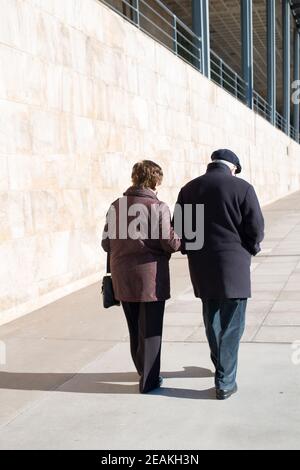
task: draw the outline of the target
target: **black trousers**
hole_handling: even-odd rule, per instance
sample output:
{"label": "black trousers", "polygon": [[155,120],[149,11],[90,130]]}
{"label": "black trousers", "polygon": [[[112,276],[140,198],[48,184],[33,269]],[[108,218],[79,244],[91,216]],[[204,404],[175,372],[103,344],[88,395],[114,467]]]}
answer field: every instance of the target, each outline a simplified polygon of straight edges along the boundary
{"label": "black trousers", "polygon": [[235,387],[238,362],[238,354],[240,342],[242,336],[245,328],[245,316],[247,303],[247,299],[227,299],[225,300],[202,300],[203,304],[203,314],[207,338],[209,343],[211,354],[211,358],[216,370],[215,381],[216,388],[224,390],[229,390]]}
{"label": "black trousers", "polygon": [[131,355],[137,371],[140,376],[140,393],[146,393],[158,387],[158,385],[161,363],[161,349],[162,339],[163,321],[165,305],[165,301],[159,301],[155,302],[143,303],[122,302],[123,309],[126,317],[129,330],[130,338]]}

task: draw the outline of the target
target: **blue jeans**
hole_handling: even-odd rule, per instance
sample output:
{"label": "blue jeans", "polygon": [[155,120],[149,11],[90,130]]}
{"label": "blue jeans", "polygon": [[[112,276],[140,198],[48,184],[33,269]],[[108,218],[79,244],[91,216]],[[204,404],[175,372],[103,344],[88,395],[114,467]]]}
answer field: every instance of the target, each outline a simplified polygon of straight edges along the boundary
{"label": "blue jeans", "polygon": [[239,345],[245,328],[245,319],[247,299],[227,299],[223,300],[202,300],[203,304],[203,314],[206,333],[210,348],[211,354],[211,358],[216,370],[215,379],[215,384],[217,389],[226,390],[230,390],[234,388],[236,381]]}

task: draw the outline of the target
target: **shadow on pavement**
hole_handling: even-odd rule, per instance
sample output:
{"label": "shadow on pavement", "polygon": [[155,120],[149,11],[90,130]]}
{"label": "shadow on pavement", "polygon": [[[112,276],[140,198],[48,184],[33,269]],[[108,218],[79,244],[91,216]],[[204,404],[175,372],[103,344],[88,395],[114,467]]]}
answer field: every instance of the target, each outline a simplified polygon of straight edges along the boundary
{"label": "shadow on pavement", "polygon": [[216,393],[215,388],[204,390],[181,389],[169,388],[161,388],[151,394],[164,396],[174,398],[192,399],[205,400],[216,400]]}
{"label": "shadow on pavement", "polygon": [[[0,389],[9,390],[52,391],[71,393],[117,394],[139,394],[138,384],[139,376],[135,373],[125,373],[120,372],[112,373],[80,373],[76,374],[52,373],[30,373],[0,372]],[[203,391],[171,388],[162,388],[151,393],[153,394],[171,397],[197,399],[212,399],[212,389]],[[213,373],[207,369],[196,367],[186,367],[181,371],[169,372],[161,373],[165,379],[174,378],[204,378],[213,377]],[[132,386],[129,382],[133,382]]]}

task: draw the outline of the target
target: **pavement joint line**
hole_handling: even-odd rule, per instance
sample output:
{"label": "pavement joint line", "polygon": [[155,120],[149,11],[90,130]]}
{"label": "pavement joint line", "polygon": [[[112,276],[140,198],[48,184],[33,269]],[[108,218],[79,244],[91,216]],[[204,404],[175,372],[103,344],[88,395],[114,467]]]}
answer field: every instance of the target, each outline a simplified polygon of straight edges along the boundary
{"label": "pavement joint line", "polygon": [[75,338],[67,338],[45,337],[25,336],[14,336],[13,339],[30,340],[38,340],[45,341],[43,340],[58,341],[69,341],[80,342],[111,343],[116,343],[126,341],[126,339],[119,339],[121,338],[115,339],[102,339],[96,339],[88,338],[86,339],[73,337]]}
{"label": "pavement joint line", "polygon": [[256,259],[258,260],[261,259],[266,259],[282,257],[295,257],[299,258],[300,257],[300,253],[298,254],[283,254],[275,255],[277,254],[271,255],[258,255]]}
{"label": "pavement joint line", "polygon": [[299,325],[285,325],[287,324],[269,325],[267,324],[263,325],[264,327],[271,328],[300,328],[300,322]]}
{"label": "pavement joint line", "polygon": [[[41,397],[34,401],[26,405],[18,411],[21,411],[15,414],[11,419],[4,423],[0,425],[0,431],[11,424],[22,415],[38,407],[42,402],[47,400],[51,395],[54,392],[72,380],[91,364],[101,357],[101,354],[95,357],[84,365],[76,372],[70,377],[66,380],[61,383],[46,391],[40,391]],[[104,354],[110,351],[119,344],[117,342],[110,350],[105,352]],[[1,369],[0,372],[1,374]],[[1,391],[1,386],[0,389]]]}
{"label": "pavement joint line", "polygon": [[[281,294],[285,289],[291,277],[295,270],[295,268],[288,276],[286,281],[284,285],[280,291],[279,291],[277,296],[273,302],[268,312],[265,316],[263,320],[255,334],[252,339],[255,342],[259,334],[263,327],[264,326],[266,326],[265,323],[270,313],[274,307],[275,305],[279,300]],[[297,222],[293,227],[292,229],[288,231],[287,235],[282,240],[286,240],[296,227],[298,226],[299,222]],[[272,251],[273,251],[282,243],[281,239],[274,247]],[[268,256],[272,257],[272,253]],[[289,214],[292,211],[288,211]]]}
{"label": "pavement joint line", "polygon": [[277,296],[273,302],[268,312],[263,319],[258,330],[253,338],[254,343],[257,337],[263,327],[266,326],[265,323],[269,315],[276,304],[279,300],[282,293],[285,289],[286,285],[287,286],[290,279],[295,270],[295,268],[287,277],[287,279],[281,290],[279,291]]}
{"label": "pavement joint line", "polygon": [[[21,416],[32,410],[33,410],[39,406],[42,402],[46,400],[51,393],[55,392],[58,387],[53,387],[53,389],[50,389],[46,391],[40,391],[41,395],[40,397],[21,408],[17,413],[5,422],[1,424],[0,425],[0,432],[6,427],[10,425]],[[78,374],[74,374],[73,378]],[[65,384],[63,382],[60,386]]]}
{"label": "pavement joint line", "polygon": [[[185,340],[187,342],[189,342],[189,338],[191,338],[197,330],[200,326],[201,328],[201,325],[196,325],[198,326],[194,326],[193,330]],[[203,325],[202,328],[204,328]]]}
{"label": "pavement joint line", "polygon": [[[57,386],[55,386],[46,391],[39,391],[41,394],[41,396],[32,402],[31,402],[27,404],[23,407],[10,419],[0,425],[0,431],[11,424],[21,416],[32,410],[36,408],[51,395],[50,394],[56,391],[59,387],[63,385],[70,380],[72,380],[76,375],[80,373],[81,369],[78,372],[74,373],[74,374],[71,378]],[[1,386],[0,389],[1,391]]]}
{"label": "pavement joint line", "polygon": [[[249,342],[254,342],[254,339],[256,335],[257,334],[259,329],[259,325],[255,325],[254,329],[255,327],[255,329],[251,336],[249,340]],[[241,338],[241,343],[246,343],[242,340]]]}

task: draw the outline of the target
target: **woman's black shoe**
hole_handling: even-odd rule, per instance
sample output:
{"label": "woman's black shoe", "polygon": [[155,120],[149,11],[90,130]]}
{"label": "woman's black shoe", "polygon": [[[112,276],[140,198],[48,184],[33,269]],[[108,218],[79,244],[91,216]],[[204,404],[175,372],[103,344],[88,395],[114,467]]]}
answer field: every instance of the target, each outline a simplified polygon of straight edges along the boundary
{"label": "woman's black shoe", "polygon": [[163,384],[163,378],[160,376],[159,375],[158,381],[155,386],[142,390],[139,391],[143,394],[146,394],[157,389],[158,388],[160,388]]}

